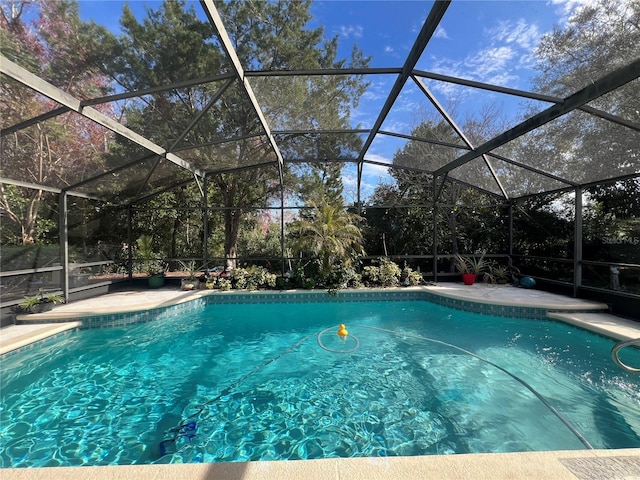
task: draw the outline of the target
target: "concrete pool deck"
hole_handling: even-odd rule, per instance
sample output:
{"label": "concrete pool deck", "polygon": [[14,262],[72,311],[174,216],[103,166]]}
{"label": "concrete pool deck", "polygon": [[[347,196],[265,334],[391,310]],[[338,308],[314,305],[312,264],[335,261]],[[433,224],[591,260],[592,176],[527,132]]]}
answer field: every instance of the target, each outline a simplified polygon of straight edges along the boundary
{"label": "concrete pool deck", "polygon": [[[405,479],[424,478],[453,479],[576,479],[580,480],[629,479],[640,480],[640,449],[590,450],[481,454],[468,454],[440,456],[330,459],[297,461],[278,461],[172,465],[144,465],[101,467],[67,467],[28,469],[0,469],[0,476],[3,480],[64,479],[175,479],[179,478],[202,479]],[[640,338],[640,322],[609,315],[606,305],[535,290],[479,284],[470,287],[459,284],[441,284],[432,286],[414,287],[408,288],[423,289],[445,296],[482,303],[512,306],[527,306],[552,310],[550,318],[572,324],[620,340]],[[171,287],[157,290],[134,290],[118,292],[55,307],[51,312],[27,316],[34,324],[9,326],[0,330],[0,355],[79,326],[81,322],[38,323],[79,316],[142,310],[189,301],[202,295],[226,293],[204,291],[184,292]]]}

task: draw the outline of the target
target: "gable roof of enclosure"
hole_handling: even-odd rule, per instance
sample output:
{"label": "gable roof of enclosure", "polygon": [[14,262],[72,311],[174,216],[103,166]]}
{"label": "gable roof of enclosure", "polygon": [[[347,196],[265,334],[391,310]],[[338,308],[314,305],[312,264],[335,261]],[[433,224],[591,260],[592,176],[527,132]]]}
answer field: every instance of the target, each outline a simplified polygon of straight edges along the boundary
{"label": "gable roof of enclosure", "polygon": [[[510,199],[619,179],[638,177],[640,170],[640,106],[635,105],[635,116],[600,110],[598,100],[631,89],[640,89],[640,57],[602,72],[599,78],[586,79],[583,87],[562,97],[511,88],[419,69],[419,62],[450,7],[450,0],[435,1],[403,63],[389,68],[354,68],[274,71],[253,71],[242,65],[212,0],[201,0],[200,7],[214,28],[227,62],[220,71],[204,78],[193,78],[136,91],[123,91],[106,97],[86,99],[76,98],[2,55],[0,65],[1,73],[49,99],[40,112],[31,112],[14,125],[3,125],[0,134],[3,139],[26,128],[65,115],[90,119],[96,127],[119,137],[130,153],[126,161],[97,163],[65,179],[51,178],[44,185],[45,189],[127,204],[213,174],[253,168],[276,168],[282,183],[283,166],[288,163],[336,161],[357,164],[358,192],[365,165],[398,168],[440,176],[472,186],[492,195]],[[303,79],[315,76],[334,77],[384,78],[390,86],[374,120],[351,128],[334,128],[330,125],[301,125],[281,114],[277,108],[265,108],[261,99],[266,92],[278,91],[278,84],[292,78]],[[507,96],[536,104],[528,115],[505,129],[485,138],[470,138],[434,92],[434,84]],[[188,125],[170,133],[172,137],[154,141],[126,126],[126,118],[116,118],[99,107],[125,101],[146,102],[159,92],[177,92],[198,85],[208,93],[200,108],[188,113]],[[417,101],[423,102],[450,131],[444,138],[436,135],[417,136],[410,132],[393,130],[389,119],[399,107],[399,97],[410,94],[418,95]],[[218,132],[194,133],[195,127],[231,94],[245,104],[239,109],[252,115],[250,131],[225,124]],[[567,125],[574,121],[588,126],[590,143],[607,145],[608,158],[569,158],[553,145],[562,139]],[[300,157],[301,148],[287,148],[291,143],[303,147],[308,139],[331,141],[345,135],[360,137],[361,147],[325,157],[317,152]],[[398,145],[398,151],[409,142],[425,147],[381,161],[374,153],[378,144],[390,141]],[[2,169],[2,181],[26,186],[31,185],[12,177],[11,160],[7,158]],[[241,161],[237,151],[248,146],[254,150],[253,154]]]}

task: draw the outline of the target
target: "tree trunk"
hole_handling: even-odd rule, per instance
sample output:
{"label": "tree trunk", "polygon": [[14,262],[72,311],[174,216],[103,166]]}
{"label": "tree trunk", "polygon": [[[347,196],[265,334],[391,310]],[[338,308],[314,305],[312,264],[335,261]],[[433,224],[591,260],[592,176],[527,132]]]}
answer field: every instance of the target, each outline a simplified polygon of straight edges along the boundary
{"label": "tree trunk", "polygon": [[176,246],[177,242],[177,237],[178,231],[180,224],[179,216],[176,214],[173,224],[173,229],[171,239],[171,250],[170,257],[172,258],[176,258],[177,256]]}
{"label": "tree trunk", "polygon": [[242,212],[237,210],[225,210],[224,214],[225,232],[225,267],[237,268],[237,245],[240,221],[242,216]]}

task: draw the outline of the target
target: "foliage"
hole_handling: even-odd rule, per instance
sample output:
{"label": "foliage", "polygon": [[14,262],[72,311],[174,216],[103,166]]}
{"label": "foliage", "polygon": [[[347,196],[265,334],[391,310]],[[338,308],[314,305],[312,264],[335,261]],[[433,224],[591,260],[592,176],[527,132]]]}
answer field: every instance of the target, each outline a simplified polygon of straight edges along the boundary
{"label": "foliage", "polygon": [[17,309],[13,309],[19,313],[33,313],[37,312],[38,307],[42,304],[55,304],[64,303],[64,298],[57,294],[52,293],[45,295],[40,290],[39,293],[35,295],[31,296],[27,296],[17,305]]}
{"label": "foliage", "polygon": [[374,265],[370,265],[363,268],[362,280],[364,281],[365,286],[370,287],[379,286],[381,282],[380,277],[380,268]]}
{"label": "foliage", "polygon": [[61,295],[50,293],[44,297],[44,301],[47,302],[51,303],[56,304],[64,303],[64,299]]}
{"label": "foliage", "polygon": [[398,286],[401,274],[401,270],[399,266],[393,261],[386,257],[382,257],[379,259],[380,265],[380,282],[382,287],[393,287]]}
{"label": "foliage", "polygon": [[487,266],[487,270],[484,274],[484,280],[491,283],[508,283],[509,281],[510,272],[509,267],[489,262]]}
{"label": "foliage", "polygon": [[[637,46],[640,42],[640,30],[637,25],[640,14],[640,3],[636,0],[625,2],[605,0],[596,0],[576,9],[563,26],[543,36],[536,51],[537,68],[541,73],[534,81],[534,90],[563,98],[585,87],[589,82],[630,63],[638,60]],[[618,174],[631,174],[639,172],[638,135],[620,125],[583,112],[574,112],[538,129],[521,142],[527,153],[536,155],[536,167],[546,170],[575,182],[588,182]],[[633,81],[589,103],[591,107],[608,112],[635,124],[640,123],[640,90],[637,85],[637,81]]]}
{"label": "foliage", "polygon": [[[210,175],[209,183],[216,192],[207,199],[210,206],[221,207],[221,229],[224,234],[224,255],[235,268],[242,222],[248,208],[267,204],[280,194],[280,180],[275,157],[267,138],[255,134],[258,129],[253,108],[237,84],[225,89],[219,102],[209,103],[223,88],[222,82],[210,82],[150,94],[149,103],[133,102],[125,108],[129,127],[162,144],[184,130],[198,117],[198,123],[187,133],[186,143],[201,145],[192,151],[198,161],[221,170],[239,168],[236,172]],[[115,59],[106,67],[116,72],[116,80],[128,90],[138,90],[188,79],[201,78],[227,69],[227,60],[209,22],[199,19],[193,8],[183,0],[163,2],[158,10],[149,9],[147,18],[140,22],[126,5],[121,20],[123,35],[105,44],[114,46]],[[369,63],[356,48],[349,61],[337,59],[337,37],[326,41],[322,28],[308,29],[310,2],[247,2],[235,0],[218,4],[218,8],[242,64],[257,69],[299,69],[361,67]],[[290,128],[312,124],[319,128],[350,127],[349,108],[356,103],[366,87],[361,76],[346,76],[336,79],[317,76],[308,78],[294,78],[279,82],[276,88],[270,84],[274,79],[255,79],[252,84],[260,98],[261,106],[269,118],[281,120]],[[359,135],[352,134],[325,145],[320,138],[311,141],[311,152],[303,145],[282,141],[282,148],[295,152],[301,158],[334,157],[346,145],[359,146]],[[240,140],[224,144],[219,140],[232,137]],[[266,163],[270,163],[269,168],[248,168]],[[132,157],[124,149],[121,156]],[[328,105],[326,98],[334,99]],[[173,120],[168,126],[167,117]]]}
{"label": "foliage", "polygon": [[387,257],[380,257],[378,260],[379,266],[372,265],[364,267],[362,277],[363,282],[366,286],[373,287],[379,286],[384,287],[394,287],[399,285],[402,271],[398,265]]}
{"label": "foliage", "polygon": [[[95,67],[94,62],[102,47],[97,39],[105,29],[93,23],[80,20],[76,1],[21,2],[21,8],[3,9],[0,18],[0,41],[3,55],[77,98],[83,99],[100,96],[107,92],[107,78]],[[106,148],[112,136],[96,123],[75,113],[68,112],[19,130],[2,138],[3,163],[11,166],[11,179],[41,185],[56,183],[69,186],[103,171]],[[23,244],[34,243],[51,229],[51,220],[42,222],[44,191],[22,187],[12,187],[2,184],[0,188],[0,207],[3,212],[3,220],[12,223],[19,232],[15,241]],[[11,126],[55,108],[57,104],[32,90],[21,86],[12,80],[2,81],[0,96],[3,106],[2,113],[4,126]],[[111,105],[93,107],[105,113],[111,113]]]}
{"label": "foliage", "polygon": [[232,286],[232,282],[230,279],[224,278],[218,278],[217,283],[218,286],[221,291],[227,291],[231,290]]}
{"label": "foliage", "polygon": [[[394,164],[400,168],[389,170],[396,184],[380,184],[368,202],[373,206],[365,208],[366,225],[364,229],[365,247],[369,254],[400,255],[429,255],[433,250],[434,234],[432,224],[436,222],[436,239],[439,253],[457,253],[461,250],[488,250],[506,253],[507,247],[504,235],[486,235],[489,232],[508,228],[506,210],[499,208],[498,201],[477,190],[465,187],[455,182],[438,180],[435,191],[439,193],[435,211],[433,207],[434,187],[433,176],[426,173],[418,173],[404,168],[436,169],[455,158],[457,150],[423,141],[411,140],[394,154]],[[434,118],[426,118],[412,130],[412,136],[449,144],[460,142],[458,136],[445,121]],[[492,110],[485,110],[480,120],[467,120],[462,127],[469,137],[480,139],[488,138],[503,125],[499,114]],[[488,170],[480,170],[475,166],[469,168],[475,182],[493,182]]]}
{"label": "foliage", "polygon": [[40,295],[36,295],[32,296],[29,296],[25,297],[23,301],[19,304],[19,306],[23,311],[28,312],[32,311],[41,301],[42,300]]}
{"label": "foliage", "polygon": [[401,273],[400,279],[402,284],[409,286],[416,286],[422,283],[423,279],[422,275],[420,272],[412,270],[411,268],[405,265]]}
{"label": "foliage", "polygon": [[461,273],[472,273],[477,275],[483,273],[489,269],[490,264],[485,258],[484,252],[479,258],[475,256],[462,256],[458,254],[455,255],[454,258],[456,269]]}
{"label": "foliage", "polygon": [[264,267],[252,265],[246,269],[242,268],[234,269],[229,277],[232,287],[239,290],[256,290],[261,287],[267,287],[274,288],[276,285],[276,275],[271,273]]}
{"label": "foliage", "polygon": [[137,240],[137,252],[143,262],[142,267],[143,271],[147,273],[150,276],[163,273],[165,269],[164,265],[156,256],[153,237],[147,234],[140,236]]}
{"label": "foliage", "polygon": [[320,263],[319,279],[324,280],[330,273],[333,265],[342,264],[346,266],[353,265],[358,256],[364,254],[362,246],[362,235],[356,223],[360,221],[360,217],[345,210],[342,204],[331,205],[324,197],[319,205],[310,200],[312,211],[308,219],[303,219],[293,222],[289,225],[294,251],[298,254],[306,254],[319,259]]}
{"label": "foliage", "polygon": [[312,260],[306,263],[298,262],[291,271],[287,273],[289,284],[292,288],[299,288],[310,289],[314,288],[319,277],[319,262],[316,260]]}
{"label": "foliage", "polygon": [[326,277],[324,282],[326,287],[343,289],[346,288],[359,288],[363,286],[362,281],[362,276],[351,266],[347,266],[340,264],[334,266],[329,275]]}
{"label": "foliage", "polygon": [[195,280],[198,276],[199,273],[203,270],[204,266],[196,266],[196,261],[192,260],[187,263],[183,262],[184,261],[179,261],[182,270],[187,272],[188,276],[188,280]]}

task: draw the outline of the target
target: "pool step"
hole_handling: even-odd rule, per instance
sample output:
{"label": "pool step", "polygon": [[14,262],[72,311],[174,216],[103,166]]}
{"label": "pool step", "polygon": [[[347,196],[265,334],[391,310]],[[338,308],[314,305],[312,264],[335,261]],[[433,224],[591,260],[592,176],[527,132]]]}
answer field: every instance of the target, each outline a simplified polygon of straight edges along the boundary
{"label": "pool step", "polygon": [[0,333],[0,356],[19,350],[24,347],[32,345],[56,335],[82,326],[82,322],[77,321],[52,324],[26,325],[14,325],[3,329]]}
{"label": "pool step", "polygon": [[557,320],[577,326],[605,336],[621,340],[629,340],[640,337],[640,322],[626,319],[603,312],[569,312],[565,313],[557,312],[550,312],[546,315],[551,319]]}

